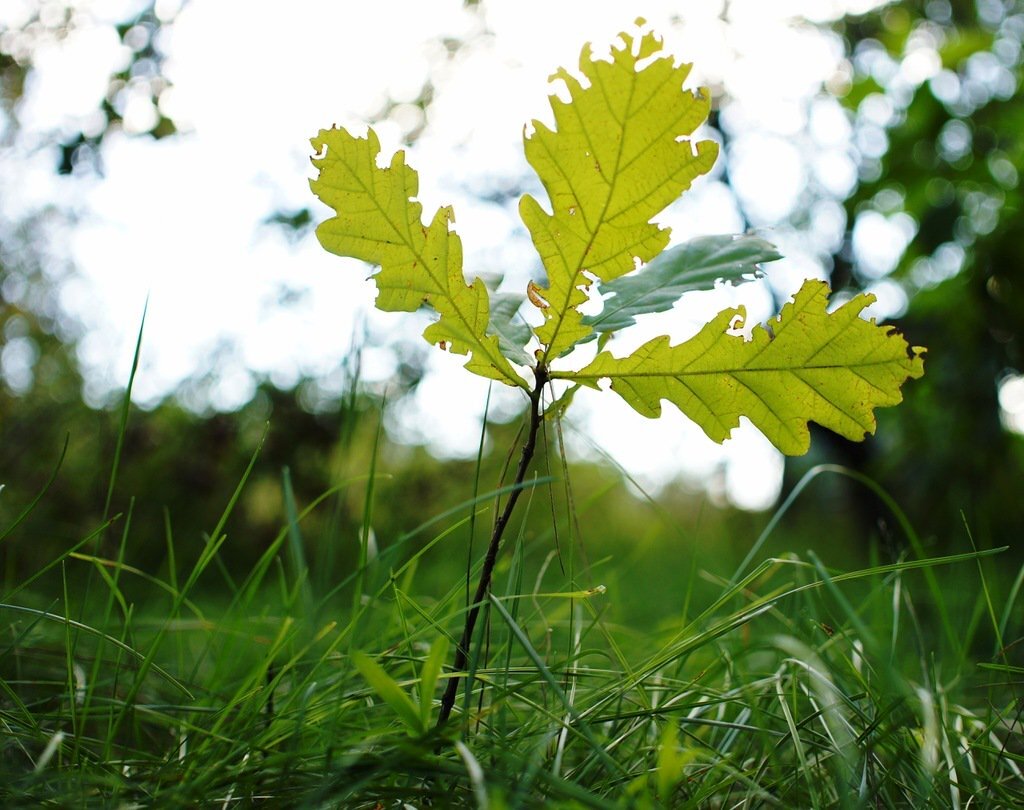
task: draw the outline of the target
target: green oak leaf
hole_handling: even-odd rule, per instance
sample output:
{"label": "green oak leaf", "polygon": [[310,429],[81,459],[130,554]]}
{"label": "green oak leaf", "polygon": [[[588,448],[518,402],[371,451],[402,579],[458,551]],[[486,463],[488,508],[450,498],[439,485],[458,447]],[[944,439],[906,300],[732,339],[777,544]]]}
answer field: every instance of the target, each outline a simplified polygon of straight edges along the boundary
{"label": "green oak leaf", "polygon": [[698,237],[661,253],[642,269],[599,286],[599,292],[605,296],[603,309],[599,314],[584,316],[583,323],[600,333],[612,333],[632,325],[638,315],[668,311],[685,292],[712,289],[717,282],[737,283],[757,277],[760,272],[758,265],[782,258],[775,246],[760,237],[745,235],[715,235]]}
{"label": "green oak leaf", "polygon": [[593,332],[578,310],[593,279],[608,283],[656,257],[668,244],[669,230],[652,223],[651,219],[679,197],[697,177],[711,170],[719,148],[712,140],[694,144],[686,139],[708,116],[711,96],[705,87],[692,94],[681,89],[692,65],[680,64],[662,50],[662,40],[651,32],[637,38],[622,32],[620,45],[611,49],[611,61],[594,59],[589,44],[583,48],[579,64],[580,80],[563,69],[551,77],[565,82],[571,100],[549,97],[556,125],[554,131],[538,121],[532,122],[533,133],[523,139],[527,160],[538,174],[550,198],[551,214],[528,194],[521,199],[520,212],[547,271],[547,286],[535,290],[545,321],[535,330],[543,348],[542,363],[562,355]]}
{"label": "green oak leaf", "polygon": [[623,359],[604,351],[579,372],[553,372],[550,376],[596,387],[600,379],[609,378],[613,389],[643,416],[659,417],[663,398],[674,404],[717,442],[725,441],[744,415],[780,450],[790,456],[805,453],[809,447],[808,421],[813,421],[849,439],[859,441],[876,429],[874,408],[895,405],[902,400],[900,388],[905,380],[923,375],[923,347],[910,348],[897,329],[858,317],[875,297],[862,293],[830,314],[827,310],[828,286],[821,281],[806,281],[791,302],[786,304],[769,329],[758,325],[749,341],[729,331],[742,323],[744,309],[722,311],[692,339],[671,347],[668,336],[656,337]]}
{"label": "green oak leaf", "polygon": [[311,142],[317,154],[312,161],[319,175],[309,182],[314,193],[337,213],[317,227],[316,234],[323,247],[332,253],[356,258],[381,266],[374,278],[378,288],[377,307],[386,311],[413,311],[427,303],[441,316],[424,331],[424,338],[456,353],[470,356],[465,368],[484,377],[528,388],[500,350],[498,338],[488,333],[490,309],[488,291],[479,277],[468,285],[462,273],[462,240],[450,227],[455,217],[450,207],[439,208],[428,227],[422,224],[422,206],[415,198],[418,191],[418,175],[406,165],[404,151],[397,151],[387,169],[376,165],[381,146],[372,128],[365,139],[353,136],[342,128],[323,129]]}

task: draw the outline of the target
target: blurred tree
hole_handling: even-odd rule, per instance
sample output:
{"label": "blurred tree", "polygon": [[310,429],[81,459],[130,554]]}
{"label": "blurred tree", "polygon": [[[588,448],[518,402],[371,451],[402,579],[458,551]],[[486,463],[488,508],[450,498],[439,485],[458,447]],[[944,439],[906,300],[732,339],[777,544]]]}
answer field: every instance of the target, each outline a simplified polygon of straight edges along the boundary
{"label": "blurred tree", "polygon": [[[149,411],[132,408],[110,515],[134,512],[128,559],[152,571],[166,555],[165,511],[183,567],[201,551],[205,533],[214,527],[269,421],[273,422],[249,485],[235,511],[224,559],[243,567],[253,562],[279,531],[283,521],[282,470],[287,467],[300,509],[337,481],[365,475],[370,464],[382,401],[379,393],[357,390],[358,356],[353,356],[346,395],[326,394],[313,380],[301,380],[289,391],[263,383],[250,402],[234,413],[196,413],[171,397]],[[119,401],[99,408],[85,404],[77,353],[82,330],[61,307],[61,295],[74,294],[73,269],[62,247],[75,212],[53,205],[14,213],[0,209],[0,529],[12,523],[50,477],[66,439],[70,442],[60,473],[29,519],[0,548],[0,568],[8,584],[35,570],[102,524],[109,475],[119,431]],[[164,74],[164,41],[183,3],[168,0],[128,3],[125,18],[96,18],[88,5],[57,0],[30,0],[0,10],[0,172],[43,158],[64,183],[102,173],[103,143],[114,133],[156,139],[174,136],[178,128],[161,103],[171,84]],[[121,54],[93,111],[63,119],[52,132],[22,125],[22,116],[37,84],[36,63],[47,47],[89,29],[115,34]],[[410,456],[393,449],[384,451],[398,457],[400,490],[426,495],[431,511],[383,511],[374,525],[390,537],[467,496],[466,475],[439,475],[439,464],[418,450]],[[314,544],[331,546],[329,558],[349,571],[357,544],[351,540],[361,526],[364,493],[363,484],[353,485],[303,526]],[[419,344],[404,354],[389,389],[391,402],[416,386],[423,371]],[[269,220],[300,233],[310,225],[308,211]],[[203,391],[210,381],[200,376],[187,384],[193,406],[208,400]],[[123,517],[100,551],[109,553],[125,523]],[[332,563],[317,566],[326,582],[337,570]],[[415,103],[423,108],[431,99],[429,82]]]}
{"label": "blurred tree", "polygon": [[20,101],[32,88],[36,59],[47,46],[89,28],[112,27],[120,44],[119,63],[107,79],[107,89],[93,112],[63,121],[59,132],[46,134],[47,142],[52,137],[59,144],[57,170],[62,175],[87,167],[98,169],[101,143],[114,131],[124,129],[124,115],[130,105],[148,105],[151,115],[135,115],[128,132],[158,138],[173,135],[178,129],[162,109],[159,101],[171,85],[163,71],[165,55],[160,44],[186,0],[179,3],[149,1],[130,4],[125,18],[109,20],[97,18],[87,5],[49,0],[30,0],[15,5],[0,17],[0,103],[7,125],[3,138],[8,145],[17,137]]}
{"label": "blurred tree", "polygon": [[[81,330],[61,305],[61,296],[74,290],[68,284],[74,272],[63,246],[75,212],[50,203],[41,207],[8,204],[0,207],[0,469],[5,487],[0,500],[0,517],[9,523],[45,482],[56,463],[66,436],[70,441],[63,478],[59,480],[45,520],[35,528],[50,541],[27,546],[27,563],[39,563],[38,549],[48,556],[77,535],[84,535],[100,521],[105,492],[97,471],[109,466],[116,428],[110,414],[85,407],[77,355]],[[163,73],[164,55],[159,42],[181,5],[164,2],[133,3],[122,20],[95,18],[87,4],[30,0],[0,9],[0,155],[4,184],[19,183],[24,167],[48,160],[57,175],[101,173],[100,153],[103,140],[124,127],[127,105],[150,105],[149,128],[136,126],[148,116],[136,116],[128,134],[159,139],[175,133],[175,125],[160,109],[160,98],[170,85]],[[51,132],[28,131],[21,126],[26,104],[36,90],[36,63],[50,45],[86,31],[110,29],[122,52],[93,111],[61,120]],[[8,576],[17,565],[18,554],[2,555]]]}
{"label": "blurred tree", "polygon": [[[91,17],[87,6],[69,2],[33,0],[6,7],[0,15],[0,151],[8,168],[29,161],[41,152],[52,156],[57,174],[101,171],[100,148],[104,139],[123,127],[127,105],[150,104],[150,127],[130,133],[160,139],[177,131],[172,121],[160,111],[160,98],[170,84],[162,73],[164,55],[158,43],[177,10],[169,3],[140,3],[126,19],[106,22]],[[59,406],[80,402],[81,382],[74,352],[80,336],[78,326],[69,320],[59,304],[60,289],[72,271],[67,259],[58,248],[72,212],[52,206],[13,212],[0,207],[0,429],[5,449],[19,433],[12,409],[27,414],[40,407],[40,415]],[[65,119],[55,132],[24,135],[20,124],[26,98],[32,94],[36,60],[46,47],[88,27],[112,27],[122,50],[120,63],[107,80],[107,90],[92,113]]]}
{"label": "blurred tree", "polygon": [[[1024,99],[1018,90],[1024,77],[1024,5],[1018,0],[917,0],[887,5],[868,14],[846,18],[835,26],[847,42],[853,78],[842,100],[854,119],[854,142],[859,145],[860,184],[846,201],[847,229],[841,250],[834,256],[833,284],[868,289],[895,284],[907,298],[906,312],[892,321],[915,342],[929,347],[926,378],[907,388],[905,405],[882,413],[877,439],[862,447],[835,441],[838,458],[884,481],[920,525],[948,545],[964,546],[960,511],[980,543],[1009,543],[1024,523],[1024,504],[1018,495],[1024,478],[1024,447],[1020,435],[1009,430],[999,399],[999,385],[1024,371],[1024,214],[1019,174],[1024,167]],[[910,235],[906,248],[891,267],[873,260],[878,241],[901,230]]]}

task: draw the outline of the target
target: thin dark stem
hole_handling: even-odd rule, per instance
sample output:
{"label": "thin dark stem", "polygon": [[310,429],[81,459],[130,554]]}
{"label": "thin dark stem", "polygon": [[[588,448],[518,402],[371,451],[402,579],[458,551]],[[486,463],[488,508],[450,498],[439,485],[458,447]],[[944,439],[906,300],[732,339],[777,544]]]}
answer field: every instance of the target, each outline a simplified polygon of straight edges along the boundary
{"label": "thin dark stem", "polygon": [[530,413],[527,437],[523,446],[512,490],[500,515],[494,526],[474,598],[469,608],[460,642],[456,650],[453,666],[454,675],[449,679],[442,699],[437,726],[442,726],[447,723],[455,703],[461,677],[457,674],[465,669],[468,661],[470,646],[481,606],[489,590],[503,535],[522,491],[522,486],[535,451],[537,437],[543,418],[541,410],[541,395],[548,378],[545,367],[541,364],[535,371],[535,385],[530,394]]}

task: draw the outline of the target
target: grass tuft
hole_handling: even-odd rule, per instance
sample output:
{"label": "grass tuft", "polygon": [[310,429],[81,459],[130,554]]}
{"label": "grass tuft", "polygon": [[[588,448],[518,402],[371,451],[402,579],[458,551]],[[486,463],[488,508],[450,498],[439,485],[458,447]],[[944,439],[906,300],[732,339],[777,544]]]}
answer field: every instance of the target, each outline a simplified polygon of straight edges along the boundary
{"label": "grass tuft", "polygon": [[[1019,575],[1004,583],[986,568],[1001,548],[928,558],[919,554],[854,570],[834,571],[813,553],[745,561],[731,572],[683,566],[671,581],[686,609],[651,628],[619,624],[615,601],[642,595],[649,582],[617,580],[617,588],[580,580],[604,565],[557,565],[550,537],[514,525],[487,601],[471,677],[447,669],[448,655],[468,608],[462,576],[479,577],[479,559],[465,572],[459,541],[510,487],[484,493],[477,482],[468,501],[418,517],[420,526],[367,552],[376,472],[340,482],[309,503],[299,503],[285,470],[279,534],[248,572],[231,571],[230,586],[213,582],[232,516],[259,449],[190,567],[167,515],[161,529],[168,551],[162,575],[130,564],[140,529],[131,506],[120,521],[121,541],[109,558],[83,550],[107,522],[5,595],[0,663],[0,803],[6,806],[337,806],[598,807],[976,807],[1024,805],[1024,749],[1013,638],[1020,638]],[[364,485],[363,516],[352,515],[360,550],[357,568],[328,587],[317,572],[309,526],[324,526],[333,541],[337,521],[311,521],[337,509],[337,493],[354,484]],[[455,676],[470,684],[447,726],[435,729],[441,694]],[[440,555],[455,575],[442,593],[424,572]],[[967,603],[934,604],[956,592],[949,583],[979,582]],[[553,480],[539,477],[524,482],[526,514],[535,491]],[[577,551],[575,542],[560,549],[563,561]]]}

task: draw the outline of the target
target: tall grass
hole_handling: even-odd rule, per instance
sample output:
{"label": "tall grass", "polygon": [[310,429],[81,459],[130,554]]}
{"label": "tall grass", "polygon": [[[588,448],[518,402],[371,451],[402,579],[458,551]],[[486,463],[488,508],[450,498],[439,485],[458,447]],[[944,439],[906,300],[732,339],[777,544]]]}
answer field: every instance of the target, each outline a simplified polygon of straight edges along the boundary
{"label": "tall grass", "polygon": [[[259,451],[258,446],[193,564],[188,567],[170,514],[165,521],[166,563],[158,573],[130,565],[136,530],[131,511],[98,528],[0,599],[4,633],[0,648],[0,801],[7,806],[536,807],[1007,807],[1024,805],[1018,665],[1013,663],[1021,621],[1017,602],[1022,576],[991,579],[997,549],[930,558],[904,518],[908,551],[903,559],[835,572],[812,553],[756,560],[756,554],[733,571],[666,570],[660,583],[621,579],[606,590],[585,564],[566,564],[579,550],[561,543],[559,565],[550,539],[512,528],[483,612],[451,724],[434,729],[440,694],[454,674],[442,666],[468,611],[465,580],[479,577],[478,559],[443,592],[422,583],[424,569],[440,550],[458,572],[466,558],[454,544],[472,522],[486,522],[499,494],[467,482],[468,501],[422,514],[418,529],[371,544],[373,508],[425,509],[422,505],[375,505],[376,460],[367,459],[367,475],[339,481],[311,503],[297,503],[287,471],[282,471],[283,512],[278,536],[248,572],[230,571],[219,562],[233,512]],[[304,529],[311,514],[337,510],[338,494],[351,486],[364,491],[357,567],[328,585],[318,576]],[[651,628],[617,623],[616,605],[665,587],[677,589],[682,610]],[[567,471],[530,479],[522,500],[526,514],[549,486],[566,486]],[[713,585],[715,597],[697,604],[694,578]],[[552,532],[577,518],[553,515]]]}

